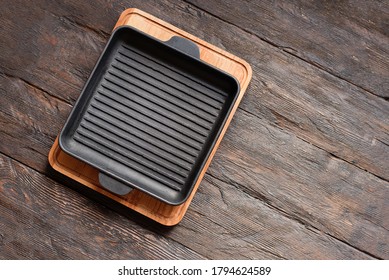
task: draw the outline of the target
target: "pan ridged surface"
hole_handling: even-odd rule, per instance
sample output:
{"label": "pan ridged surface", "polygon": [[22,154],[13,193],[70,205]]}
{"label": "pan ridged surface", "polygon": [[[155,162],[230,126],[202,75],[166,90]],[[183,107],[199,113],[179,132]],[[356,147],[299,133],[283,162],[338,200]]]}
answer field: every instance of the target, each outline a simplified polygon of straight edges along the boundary
{"label": "pan ridged surface", "polygon": [[188,178],[208,138],[226,99],[226,94],[185,75],[162,63],[155,58],[123,44],[118,50],[95,91],[84,116],[74,135],[74,139],[81,144],[93,149],[96,153],[109,158],[173,190],[180,191],[184,188]]}

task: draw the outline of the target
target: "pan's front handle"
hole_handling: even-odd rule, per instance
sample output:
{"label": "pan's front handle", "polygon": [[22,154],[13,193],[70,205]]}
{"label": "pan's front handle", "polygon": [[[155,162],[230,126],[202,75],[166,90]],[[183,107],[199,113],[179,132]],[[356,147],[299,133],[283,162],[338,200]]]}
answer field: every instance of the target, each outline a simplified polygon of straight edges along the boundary
{"label": "pan's front handle", "polygon": [[177,36],[173,36],[167,41],[165,41],[165,45],[166,44],[187,54],[196,58],[200,59],[200,51],[198,46],[193,42],[189,40],[182,37]]}
{"label": "pan's front handle", "polygon": [[126,195],[132,191],[133,189],[127,185],[101,172],[100,172],[98,176],[100,185],[104,188],[113,193],[121,196]]}

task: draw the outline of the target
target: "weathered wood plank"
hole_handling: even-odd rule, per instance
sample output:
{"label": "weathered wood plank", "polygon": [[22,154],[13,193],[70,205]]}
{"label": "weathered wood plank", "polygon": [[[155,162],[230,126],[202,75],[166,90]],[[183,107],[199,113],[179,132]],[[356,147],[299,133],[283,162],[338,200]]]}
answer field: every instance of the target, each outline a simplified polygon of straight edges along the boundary
{"label": "weathered wood plank", "polygon": [[[5,72],[13,76],[20,77],[49,93],[73,104],[78,96],[80,91],[104,46],[108,36],[92,30],[87,27],[78,25],[67,16],[76,10],[71,10],[67,13],[63,12],[69,6],[66,4],[60,5],[47,1],[37,1],[32,5],[26,5],[25,1],[16,1],[11,4],[2,4],[0,12],[0,23],[2,27],[1,33],[2,37],[0,58],[1,72]],[[112,27],[118,15],[117,12],[110,21]],[[58,16],[57,14],[62,8],[63,14]]]}
{"label": "weathered wood plank", "polygon": [[47,154],[71,109],[70,105],[50,96],[46,93],[35,87],[30,85],[18,78],[2,75],[0,73],[0,139],[0,151],[17,159],[21,160],[26,164],[38,170],[44,170],[47,164]]}
{"label": "weathered wood plank", "polygon": [[[234,1],[215,1],[185,0],[198,7],[259,37],[285,51],[301,58],[331,73],[365,89],[378,96],[389,98],[389,55],[389,41],[388,36],[389,24],[389,4],[385,1],[366,1],[360,0],[346,1],[250,1],[238,4]],[[189,4],[186,9],[194,10]]]}
{"label": "weathered wood plank", "polygon": [[[34,258],[43,259],[62,258],[133,259],[142,258],[146,259],[163,258],[202,258],[203,255],[211,259],[284,258],[312,258],[316,259],[353,258],[364,259],[370,257],[365,254],[282,215],[275,210],[267,207],[261,202],[240,191],[218,180],[208,177],[203,189],[184,223],[170,230],[155,225],[152,232],[146,226],[142,227],[111,211],[90,201],[77,193],[49,179],[43,175],[0,154],[0,174],[2,179],[0,185],[0,206],[2,235],[1,258]],[[202,255],[195,253],[199,251]]]}
{"label": "weathered wood plank", "polygon": [[354,166],[344,162],[294,136],[269,125],[262,119],[239,110],[208,172],[213,176],[230,184],[278,209],[300,222],[311,226],[344,242],[380,258],[389,259],[389,183]]}
{"label": "weathered wood plank", "polygon": [[185,243],[189,247],[210,258],[246,259],[271,258],[302,259],[365,259],[371,257],[355,249],[308,225],[282,215],[277,209],[270,207],[261,200],[249,195],[241,190],[208,175],[207,174],[188,212],[187,216],[179,226],[169,233],[172,238],[177,239],[187,234],[187,228],[194,230],[200,237],[193,240],[193,244]]}
{"label": "weathered wood plank", "polygon": [[27,167],[0,154],[0,259],[183,259],[203,259],[201,255],[176,242],[157,233],[152,232],[130,220],[98,204],[70,189],[65,187]]}
{"label": "weathered wood plank", "polygon": [[[0,42],[0,72],[6,73],[12,76],[20,77],[49,93],[73,104],[77,98],[90,72],[102,51],[112,29],[121,12],[125,9],[130,7],[118,1],[109,2],[100,0],[94,2],[73,0],[60,3],[42,0],[34,1],[34,5],[26,5],[25,1],[17,0],[10,5],[6,3],[0,3],[0,19],[2,40]],[[157,15],[164,4],[157,1],[151,2],[138,0],[131,3],[134,7],[153,11]]]}

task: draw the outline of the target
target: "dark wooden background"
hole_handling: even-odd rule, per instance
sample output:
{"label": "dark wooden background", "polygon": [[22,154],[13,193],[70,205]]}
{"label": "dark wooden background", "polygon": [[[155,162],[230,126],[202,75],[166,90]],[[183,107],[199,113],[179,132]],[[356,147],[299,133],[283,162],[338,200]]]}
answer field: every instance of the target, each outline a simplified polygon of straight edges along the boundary
{"label": "dark wooden background", "polygon": [[[389,259],[389,1],[203,1],[199,0],[127,1],[41,1],[0,0],[0,258],[5,259],[318,259]],[[253,80],[183,221],[173,228],[162,227],[137,214],[125,215],[119,214],[72,189],[72,183],[60,177],[48,167],[47,154],[105,44],[116,21],[123,10],[132,7],[139,8],[247,60],[253,67]]]}

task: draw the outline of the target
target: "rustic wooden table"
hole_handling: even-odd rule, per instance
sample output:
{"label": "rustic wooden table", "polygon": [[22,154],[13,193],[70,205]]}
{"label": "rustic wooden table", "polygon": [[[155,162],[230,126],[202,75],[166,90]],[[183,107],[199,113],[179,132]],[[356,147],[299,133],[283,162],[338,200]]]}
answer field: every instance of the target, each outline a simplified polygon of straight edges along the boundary
{"label": "rustic wooden table", "polygon": [[[389,41],[388,37],[389,5],[381,1],[271,1],[251,1],[247,2],[223,1],[170,0],[156,1],[43,1],[8,1],[0,0],[0,259],[8,259],[265,259],[389,259]],[[124,215],[117,213],[72,189],[72,184],[49,168],[47,157],[49,151],[105,44],[120,13],[128,7],[140,8],[248,61],[253,69],[253,80],[183,221],[175,227],[166,228],[136,214]]]}

